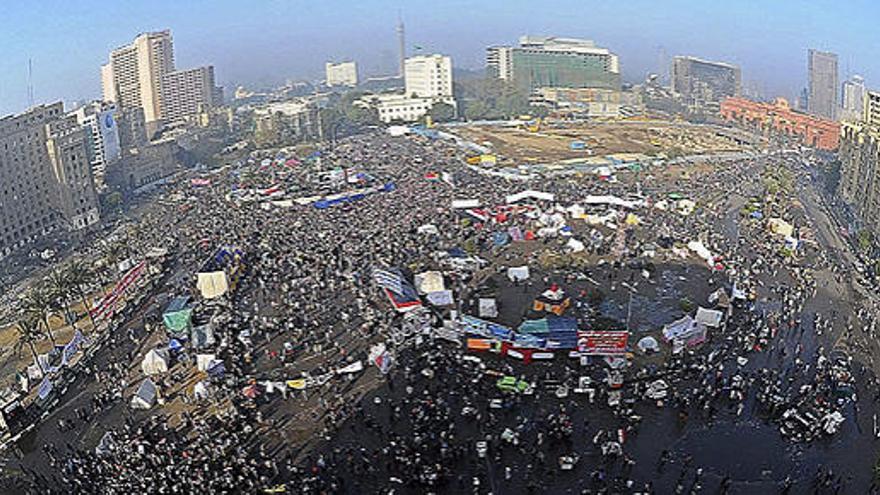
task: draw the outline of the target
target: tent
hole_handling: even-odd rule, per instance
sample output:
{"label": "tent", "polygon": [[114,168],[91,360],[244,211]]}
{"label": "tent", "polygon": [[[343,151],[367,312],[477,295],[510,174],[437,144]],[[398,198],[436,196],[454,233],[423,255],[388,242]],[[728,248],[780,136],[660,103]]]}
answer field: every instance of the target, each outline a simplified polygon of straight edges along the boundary
{"label": "tent", "polygon": [[479,316],[482,318],[494,318],[498,316],[498,311],[496,301],[494,298],[479,298]]}
{"label": "tent", "polygon": [[148,352],[142,361],[141,366],[145,375],[154,375],[164,373],[168,371],[168,364],[169,358],[168,351],[164,349],[153,349]]}
{"label": "tent", "polygon": [[439,230],[435,225],[431,224],[425,224],[417,228],[417,233],[422,234],[435,235],[439,235]]}
{"label": "tent", "polygon": [[203,380],[196,383],[194,387],[193,393],[195,400],[203,400],[209,398],[211,394],[206,381]]}
{"label": "tent", "polygon": [[723,313],[721,311],[708,309],[699,307],[695,316],[695,320],[698,324],[702,324],[709,327],[718,327],[723,317]]}
{"label": "tent", "polygon": [[414,275],[414,284],[418,292],[422,294],[441,291],[445,290],[445,286],[442,273],[438,271],[427,271]]}
{"label": "tent", "polygon": [[647,336],[642,338],[638,341],[637,346],[640,351],[644,353],[653,352],[659,352],[659,345],[657,341],[653,336]]}
{"label": "tent", "polygon": [[208,324],[194,327],[191,332],[191,341],[193,346],[197,349],[199,349],[212,346],[215,342],[213,327],[209,322]]}
{"label": "tent", "polygon": [[772,233],[786,237],[792,237],[794,230],[794,226],[790,224],[779,218],[770,218],[767,223],[768,228]]}
{"label": "tent", "polygon": [[216,354],[197,354],[196,359],[197,369],[200,371],[206,371],[212,367],[212,365],[216,360]]}
{"label": "tent", "polygon": [[429,303],[436,306],[451,306],[454,302],[451,290],[444,290],[442,291],[431,292],[427,293],[426,297]]}
{"label": "tent", "polygon": [[521,266],[519,267],[514,267],[508,268],[507,273],[508,279],[512,282],[527,280],[530,275],[528,266]]}
{"label": "tent", "polygon": [[694,319],[689,315],[685,315],[685,316],[664,326],[662,333],[664,338],[668,341],[680,338],[690,332],[695,325]]}
{"label": "tent", "polygon": [[150,378],[146,378],[141,384],[135,394],[132,398],[130,404],[131,407],[137,409],[148,409],[157,403],[158,395],[158,389],[154,383]]}
{"label": "tent", "polygon": [[584,251],[585,246],[582,242],[577,240],[573,238],[570,238],[565,246],[568,248],[574,253]]}
{"label": "tent", "polygon": [[190,328],[193,309],[187,306],[189,300],[189,296],[183,296],[173,299],[163,314],[163,320],[168,330],[175,333],[180,333]]}

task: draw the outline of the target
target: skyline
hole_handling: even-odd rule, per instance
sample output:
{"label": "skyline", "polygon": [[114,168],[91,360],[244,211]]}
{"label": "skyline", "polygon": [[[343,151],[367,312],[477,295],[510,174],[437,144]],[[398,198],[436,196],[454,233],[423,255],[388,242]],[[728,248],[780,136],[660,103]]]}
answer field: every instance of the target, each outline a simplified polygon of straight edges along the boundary
{"label": "skyline", "polygon": [[[850,12],[875,13],[880,7],[864,2],[851,2],[848,9],[830,9],[830,2],[802,5],[787,1],[764,6],[747,0],[722,8],[684,0],[665,2],[662,10],[643,0],[617,5],[563,1],[543,6],[540,12],[530,12],[530,3],[489,1],[474,9],[470,2],[404,2],[385,0],[316,4],[295,0],[269,0],[256,5],[198,0],[182,5],[163,0],[147,4],[124,2],[107,6],[93,0],[85,0],[72,5],[53,0],[35,5],[12,5],[0,23],[0,37],[9,54],[0,61],[0,115],[21,112],[28,104],[28,58],[33,60],[34,103],[65,102],[100,98],[100,68],[112,49],[129,42],[140,32],[170,29],[174,35],[176,66],[215,65],[218,81],[230,94],[236,84],[265,88],[289,80],[321,80],[325,61],[348,59],[358,62],[362,75],[393,74],[396,69],[396,25],[399,11],[406,26],[408,52],[421,45],[425,51],[451,55],[456,68],[482,70],[486,46],[515,43],[524,34],[587,38],[619,54],[624,81],[640,82],[648,72],[659,72],[661,50],[665,55],[662,73],[666,74],[672,55],[689,55],[736,64],[742,68],[744,88],[757,84],[764,97],[782,96],[792,100],[807,83],[807,49],[812,48],[835,52],[840,56],[840,82],[857,73],[865,77],[868,87],[880,79],[880,62],[871,62],[869,54],[880,46],[880,41],[870,37],[869,15],[850,16]],[[344,18],[338,15],[341,5],[347,14]],[[777,19],[768,28],[766,18]],[[848,30],[835,29],[847,24]]]}

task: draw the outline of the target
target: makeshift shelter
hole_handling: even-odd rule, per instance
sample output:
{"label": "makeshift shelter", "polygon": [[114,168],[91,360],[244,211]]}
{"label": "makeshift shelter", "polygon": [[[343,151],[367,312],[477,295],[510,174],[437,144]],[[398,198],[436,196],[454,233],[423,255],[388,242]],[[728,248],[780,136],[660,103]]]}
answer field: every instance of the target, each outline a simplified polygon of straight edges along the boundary
{"label": "makeshift shelter", "polygon": [[130,404],[131,407],[135,409],[148,409],[155,405],[158,399],[158,389],[155,384],[150,378],[146,378],[141,384],[132,398]]}
{"label": "makeshift shelter", "polygon": [[198,327],[194,327],[191,332],[191,342],[194,348],[199,349],[212,346],[215,342],[213,325],[209,323]]}
{"label": "makeshift shelter", "polygon": [[580,252],[585,250],[585,246],[582,242],[577,240],[571,237],[567,242],[566,247],[571,250],[572,253]]}
{"label": "makeshift shelter", "polygon": [[565,292],[558,285],[553,284],[549,289],[545,291],[536,298],[533,303],[533,311],[544,311],[555,314],[559,316],[571,305],[570,297],[566,297]]}
{"label": "makeshift shelter", "polygon": [[498,316],[498,311],[496,301],[494,298],[479,298],[479,316],[482,318],[494,318]]}
{"label": "makeshift shelter", "polygon": [[441,291],[445,290],[445,286],[442,273],[438,271],[428,271],[414,275],[414,284],[419,294],[424,294]]}
{"label": "makeshift shelter", "polygon": [[197,400],[203,400],[209,398],[211,394],[208,385],[205,381],[200,381],[195,384],[193,392],[194,398]]}
{"label": "makeshift shelter", "polygon": [[724,314],[721,311],[708,309],[700,307],[697,310],[695,318],[696,323],[715,328],[719,327]]}
{"label": "makeshift shelter", "polygon": [[695,325],[694,319],[689,315],[685,315],[685,316],[669,324],[665,325],[662,331],[663,336],[667,341],[671,341],[675,339],[681,338],[686,335],[692,330]]}
{"label": "makeshift shelter", "polygon": [[196,362],[198,371],[208,371],[216,360],[216,354],[196,354]]}
{"label": "makeshift shelter", "polygon": [[163,313],[163,321],[167,329],[174,333],[182,333],[190,328],[193,309],[187,306],[189,299],[188,295],[174,298]]}
{"label": "makeshift shelter", "polygon": [[657,341],[653,336],[647,336],[640,339],[637,344],[638,349],[643,353],[654,352],[659,352],[659,345]]}
{"label": "makeshift shelter", "polygon": [[151,349],[145,356],[142,361],[141,366],[144,373],[149,376],[168,372],[169,355],[167,350],[163,349]]}
{"label": "makeshift shelter", "polygon": [[528,279],[530,275],[528,266],[522,266],[518,267],[514,267],[508,268],[507,273],[508,279],[512,282],[523,281]]}
{"label": "makeshift shelter", "polygon": [[440,291],[432,292],[427,293],[426,298],[429,303],[435,306],[451,306],[454,302],[452,292],[451,290],[444,290]]}

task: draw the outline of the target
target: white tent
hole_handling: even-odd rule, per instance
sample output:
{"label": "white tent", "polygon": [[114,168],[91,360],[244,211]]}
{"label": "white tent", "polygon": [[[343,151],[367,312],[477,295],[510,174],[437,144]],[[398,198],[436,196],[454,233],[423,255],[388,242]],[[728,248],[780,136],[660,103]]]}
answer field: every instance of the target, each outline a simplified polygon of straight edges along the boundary
{"label": "white tent", "polygon": [[437,227],[433,224],[424,224],[417,228],[417,232],[420,234],[439,235],[439,231]]}
{"label": "white tent", "polygon": [[479,316],[482,318],[494,318],[498,316],[498,311],[496,301],[494,298],[479,298]]}
{"label": "white tent", "polygon": [[207,384],[205,381],[200,381],[195,384],[193,394],[196,400],[203,400],[209,398],[211,394]]}
{"label": "white tent", "polygon": [[528,198],[540,200],[550,201],[554,201],[555,197],[553,194],[549,193],[531,190],[527,190],[522,192],[506,196],[506,204],[512,204]]}
{"label": "white tent", "polygon": [[196,357],[197,367],[198,371],[206,371],[211,368],[211,364],[216,360],[216,354],[197,354]]}
{"label": "white tent", "polygon": [[205,299],[210,299],[222,296],[224,294],[228,291],[228,281],[225,272],[221,270],[222,271],[206,272],[198,273],[197,286]]}
{"label": "white tent", "polygon": [[702,307],[699,307],[696,313],[695,319],[696,323],[705,325],[709,327],[718,327],[724,314],[720,311],[707,309]]}
{"label": "white tent", "polygon": [[414,284],[417,290],[421,294],[423,294],[445,290],[445,286],[442,273],[438,271],[427,271],[414,275]]}
{"label": "white tent", "polygon": [[585,246],[582,242],[577,240],[573,238],[570,238],[565,246],[568,248],[574,253],[584,251]]}
{"label": "white tent", "polygon": [[141,384],[135,394],[132,398],[130,404],[132,408],[139,409],[149,409],[156,403],[158,396],[158,390],[156,386],[150,378],[146,378]]}
{"label": "white tent", "polygon": [[168,362],[169,358],[167,350],[161,349],[153,349],[146,354],[141,364],[143,372],[147,375],[154,375],[167,372],[168,370]]}
{"label": "white tent", "polygon": [[522,266],[518,267],[514,267],[508,268],[507,273],[507,277],[511,282],[522,281],[528,279],[530,275],[528,266]]}
{"label": "white tent", "polygon": [[657,352],[659,351],[659,345],[657,341],[653,336],[647,336],[640,339],[637,344],[638,349],[643,353],[647,353],[648,351]]}
{"label": "white tent", "polygon": [[451,290],[444,290],[442,291],[430,292],[426,295],[428,302],[436,306],[448,306],[454,303],[452,292]]}

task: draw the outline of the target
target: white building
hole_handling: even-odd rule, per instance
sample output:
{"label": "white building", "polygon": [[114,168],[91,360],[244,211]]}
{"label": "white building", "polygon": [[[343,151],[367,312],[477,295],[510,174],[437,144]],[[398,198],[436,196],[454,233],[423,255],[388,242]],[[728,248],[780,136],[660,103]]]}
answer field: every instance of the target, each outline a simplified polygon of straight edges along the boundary
{"label": "white building", "polygon": [[328,62],[325,64],[326,84],[328,87],[341,86],[346,86],[353,87],[358,85],[357,68],[356,62],[350,61],[348,62],[336,63]]}
{"label": "white building", "polygon": [[452,80],[452,63],[450,57],[437,54],[432,55],[411,57],[406,59],[404,64],[405,94],[411,97],[434,98],[452,98],[453,93]]}
{"label": "white building", "polygon": [[841,116],[843,120],[848,120],[855,121],[862,120],[865,103],[867,96],[867,90],[862,77],[854,74],[851,79],[843,83],[843,87],[842,112]]}
{"label": "white building", "polygon": [[87,143],[87,154],[94,178],[98,186],[102,186],[106,168],[108,164],[121,158],[121,149],[116,114],[116,105],[112,103],[98,102],[92,102],[72,112],[79,124],[85,128]]}

